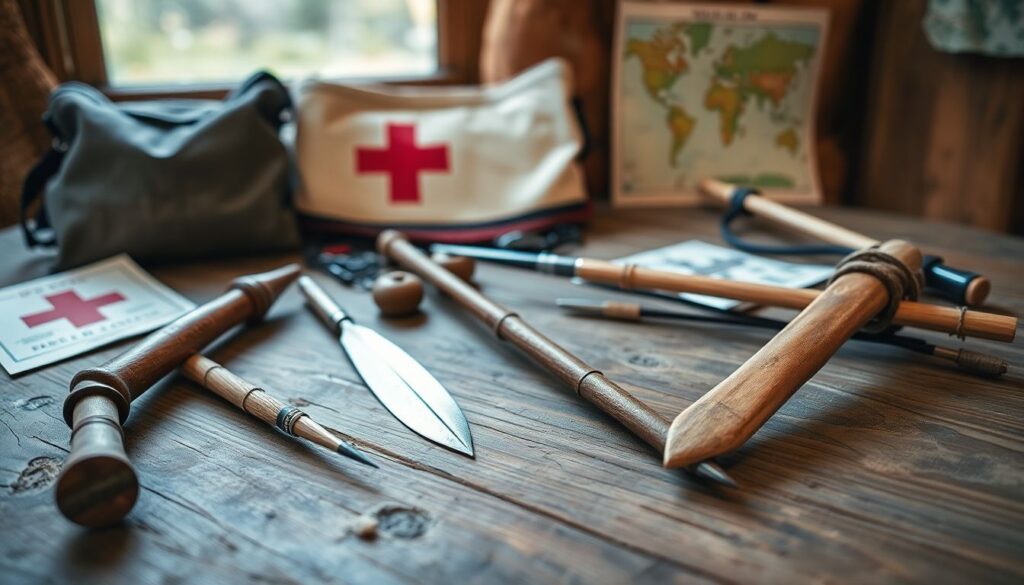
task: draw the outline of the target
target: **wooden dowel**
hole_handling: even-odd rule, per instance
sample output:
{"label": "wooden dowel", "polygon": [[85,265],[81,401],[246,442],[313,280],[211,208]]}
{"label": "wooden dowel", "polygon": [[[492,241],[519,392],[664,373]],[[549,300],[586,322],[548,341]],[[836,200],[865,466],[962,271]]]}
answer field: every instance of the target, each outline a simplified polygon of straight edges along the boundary
{"label": "wooden dowel", "polygon": [[[848,339],[886,306],[889,294],[884,284],[874,276],[861,273],[848,273],[837,278],[805,309],[754,355],[728,377],[677,416],[669,430],[664,459],[665,467],[685,466],[735,450],[754,434],[787,399],[825,364]],[[921,257],[917,250],[905,242],[891,241],[883,244],[881,249],[900,259],[912,270],[919,269]]]}
{"label": "wooden dowel", "polygon": [[279,411],[286,405],[270,396],[263,390],[239,377],[216,362],[199,354],[193,354],[180,366],[180,371],[185,377],[220,396],[235,406],[267,424],[275,426]]}
{"label": "wooden dowel", "polygon": [[72,429],[71,450],[56,483],[56,501],[62,513],[72,521],[90,527],[106,526],[119,521],[132,509],[138,492],[138,480],[124,450],[122,424],[128,417],[131,402],[194,353],[243,321],[260,319],[285,288],[298,277],[301,268],[293,264],[270,272],[240,277],[234,281],[227,292],[151,334],[124,353],[103,365],[78,372],[70,382],[70,393],[64,404],[64,418]]}
{"label": "wooden dowel", "polygon": [[[879,241],[869,237],[795,209],[770,200],[763,196],[751,195],[744,199],[743,207],[747,212],[764,219],[780,227],[829,243],[854,249],[862,249],[877,245]],[[704,179],[698,183],[698,191],[707,197],[724,205],[729,205],[737,186],[712,179]],[[963,293],[962,302],[970,306],[981,305],[986,299],[991,289],[991,283],[987,277],[976,275],[970,281]]]}
{"label": "wooden dowel", "polygon": [[[860,249],[878,245],[879,241],[803,212],[759,196],[748,196],[744,203],[744,209],[755,215],[779,226],[825,242],[854,249]],[[735,186],[730,184],[712,179],[704,179],[698,183],[698,190],[704,195],[725,205],[730,204]]]}
{"label": "wooden dowel", "polygon": [[[795,289],[720,279],[697,275],[689,275],[579,257],[576,266],[576,275],[588,281],[612,285],[627,289],[649,289],[673,292],[700,294],[738,300],[770,306],[802,310],[820,296],[821,291],[809,289]],[[1016,335],[1017,321],[1016,317],[909,301],[902,301],[893,320],[896,325],[910,326],[952,334],[982,338],[1011,343]]]}

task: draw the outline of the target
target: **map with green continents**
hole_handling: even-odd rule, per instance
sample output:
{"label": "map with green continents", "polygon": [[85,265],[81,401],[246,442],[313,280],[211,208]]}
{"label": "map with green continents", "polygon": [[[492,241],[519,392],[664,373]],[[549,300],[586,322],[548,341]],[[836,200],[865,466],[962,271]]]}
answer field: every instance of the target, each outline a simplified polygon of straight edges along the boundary
{"label": "map with green continents", "polygon": [[615,91],[613,199],[617,205],[698,202],[694,185],[705,176],[759,188],[769,196],[793,202],[818,202],[819,188],[814,150],[815,92],[827,27],[826,11],[743,5],[656,4],[625,2],[619,15]]}

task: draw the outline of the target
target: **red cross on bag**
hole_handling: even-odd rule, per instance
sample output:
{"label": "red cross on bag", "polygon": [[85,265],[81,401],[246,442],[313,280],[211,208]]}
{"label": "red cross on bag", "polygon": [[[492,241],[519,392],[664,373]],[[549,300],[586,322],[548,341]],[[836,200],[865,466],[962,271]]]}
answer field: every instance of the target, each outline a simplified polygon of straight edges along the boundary
{"label": "red cross on bag", "polygon": [[307,228],[357,235],[372,235],[387,227],[399,227],[418,240],[464,242],[484,240],[513,229],[538,229],[558,223],[583,221],[589,212],[582,174],[576,159],[581,147],[581,134],[570,98],[568,65],[560,60],[549,60],[500,85],[471,88],[412,87],[380,89],[316,82],[304,84],[299,93],[296,145],[298,167],[301,179],[295,202]]}
{"label": "red cross on bag", "polygon": [[449,171],[448,147],[443,145],[421,147],[416,145],[415,134],[415,126],[411,124],[389,123],[387,127],[387,147],[383,149],[356,147],[357,173],[383,173],[389,176],[389,200],[393,203],[407,202],[412,203],[421,203],[419,173],[427,171]]}

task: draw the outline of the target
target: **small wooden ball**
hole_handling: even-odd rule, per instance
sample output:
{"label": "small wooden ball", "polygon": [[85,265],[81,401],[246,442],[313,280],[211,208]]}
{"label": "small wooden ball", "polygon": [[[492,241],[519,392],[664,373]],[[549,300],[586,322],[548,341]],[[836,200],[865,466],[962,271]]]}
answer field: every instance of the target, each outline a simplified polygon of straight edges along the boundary
{"label": "small wooden ball", "polygon": [[451,255],[444,252],[434,252],[431,256],[432,260],[457,276],[464,281],[469,282],[471,281],[475,268],[475,262],[472,258],[461,256]]}
{"label": "small wooden ball", "polygon": [[372,288],[372,294],[374,301],[383,315],[391,317],[407,316],[416,313],[424,293],[423,284],[418,277],[410,273],[402,271],[392,271],[378,277],[375,281]]}

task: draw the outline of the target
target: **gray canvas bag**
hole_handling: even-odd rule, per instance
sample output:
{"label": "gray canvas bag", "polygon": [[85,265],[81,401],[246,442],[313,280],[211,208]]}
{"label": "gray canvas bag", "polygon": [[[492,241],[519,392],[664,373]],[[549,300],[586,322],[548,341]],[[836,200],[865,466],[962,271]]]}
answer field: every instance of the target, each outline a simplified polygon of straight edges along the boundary
{"label": "gray canvas bag", "polygon": [[[141,261],[162,261],[296,248],[299,238],[291,203],[289,160],[279,129],[293,111],[287,89],[269,73],[257,73],[244,82],[221,102],[204,100],[162,100],[114,104],[94,87],[74,82],[64,84],[53,91],[44,120],[54,137],[54,146],[26,177],[22,195],[21,220],[27,246],[57,247],[57,269],[65,269],[125,252]],[[40,197],[43,201],[33,220],[25,216]]]}

